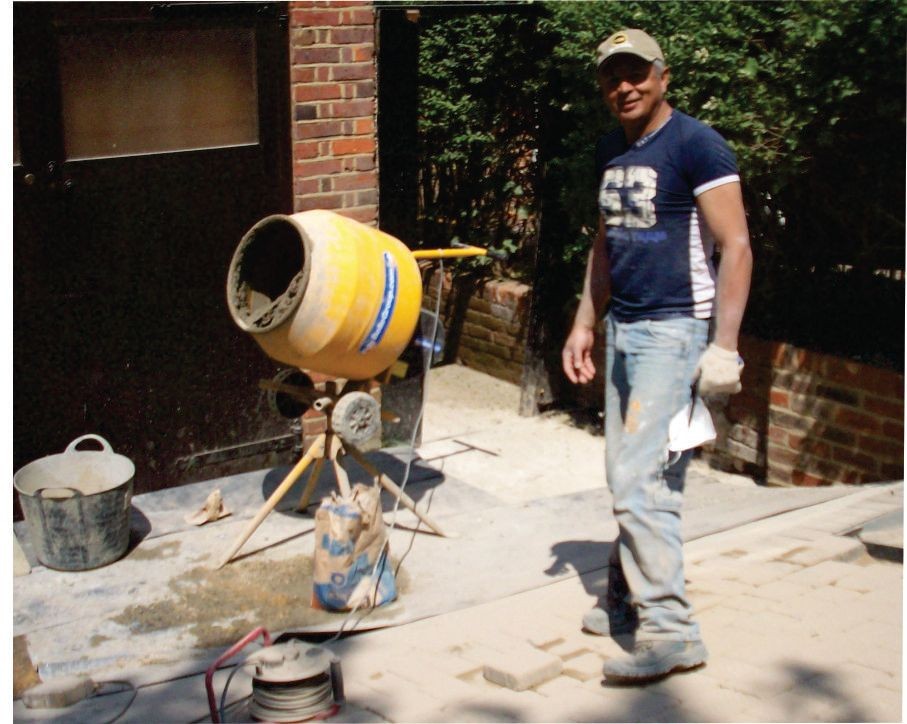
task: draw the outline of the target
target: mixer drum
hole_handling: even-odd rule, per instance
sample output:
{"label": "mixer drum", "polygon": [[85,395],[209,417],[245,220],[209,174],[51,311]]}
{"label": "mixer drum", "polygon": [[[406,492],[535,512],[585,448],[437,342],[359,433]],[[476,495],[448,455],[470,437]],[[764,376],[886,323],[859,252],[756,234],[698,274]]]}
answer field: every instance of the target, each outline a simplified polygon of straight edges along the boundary
{"label": "mixer drum", "polygon": [[252,336],[269,357],[285,364],[334,376],[357,380],[371,378],[391,366],[411,340],[420,312],[422,288],[418,266],[407,247],[394,237],[328,210],[314,210],[288,215],[272,215],[261,220],[245,234],[234,253],[228,273],[227,297],[230,313],[237,325]]}

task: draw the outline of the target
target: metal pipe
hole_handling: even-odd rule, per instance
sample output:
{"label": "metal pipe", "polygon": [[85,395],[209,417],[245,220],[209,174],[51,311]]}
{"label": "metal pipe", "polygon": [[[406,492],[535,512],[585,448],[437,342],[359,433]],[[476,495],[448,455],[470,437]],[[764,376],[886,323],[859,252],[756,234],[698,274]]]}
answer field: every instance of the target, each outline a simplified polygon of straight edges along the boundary
{"label": "metal pipe", "polygon": [[488,255],[488,250],[483,248],[472,246],[440,249],[417,250],[412,252],[412,256],[417,260],[424,259],[433,259],[460,258],[482,256]]}

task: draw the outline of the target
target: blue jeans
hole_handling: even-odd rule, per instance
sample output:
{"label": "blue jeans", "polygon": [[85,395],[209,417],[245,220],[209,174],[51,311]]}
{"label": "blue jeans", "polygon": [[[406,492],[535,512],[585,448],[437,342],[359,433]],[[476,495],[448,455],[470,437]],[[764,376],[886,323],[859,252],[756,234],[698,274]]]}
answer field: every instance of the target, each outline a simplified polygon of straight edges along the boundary
{"label": "blue jeans", "polygon": [[707,345],[709,321],[683,318],[619,323],[609,315],[606,321],[605,413],[606,479],[613,496],[614,511],[620,534],[613,548],[609,581],[610,598],[626,589],[640,619],[636,640],[663,639],[689,641],[700,640],[699,626],[691,620],[692,608],[685,594],[681,526],[681,513],[685,473],[693,451],[670,456],[667,449],[669,421],[690,400],[692,378],[699,358]]}

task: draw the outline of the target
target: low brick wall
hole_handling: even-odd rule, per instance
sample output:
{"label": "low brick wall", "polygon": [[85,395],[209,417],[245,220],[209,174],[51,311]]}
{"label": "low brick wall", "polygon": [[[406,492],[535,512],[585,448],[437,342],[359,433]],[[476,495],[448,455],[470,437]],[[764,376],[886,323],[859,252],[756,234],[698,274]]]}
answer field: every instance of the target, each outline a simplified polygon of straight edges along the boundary
{"label": "low brick wall", "polygon": [[704,456],[717,466],[763,477],[768,484],[816,486],[837,483],[867,483],[903,479],[904,447],[904,374],[780,343],[742,337],[739,348],[745,360],[742,393],[731,397],[723,407],[712,406],[720,436],[715,445],[705,449]]}
{"label": "low brick wall", "polygon": [[[454,277],[445,273],[441,301],[441,317],[446,333],[445,361],[455,361],[500,379],[516,384],[521,382],[531,291],[530,286],[511,280],[476,280],[470,277]],[[423,282],[423,307],[433,311],[437,306],[438,271]]]}

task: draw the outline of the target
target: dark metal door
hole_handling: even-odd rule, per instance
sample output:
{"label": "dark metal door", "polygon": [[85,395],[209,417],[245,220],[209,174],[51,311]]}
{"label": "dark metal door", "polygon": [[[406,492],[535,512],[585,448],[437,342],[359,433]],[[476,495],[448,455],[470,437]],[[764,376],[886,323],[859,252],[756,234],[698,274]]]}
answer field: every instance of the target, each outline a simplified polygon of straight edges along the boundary
{"label": "dark metal door", "polygon": [[231,321],[225,302],[226,275],[233,249],[247,229],[266,214],[291,212],[288,51],[286,10],[283,3],[15,3],[14,8],[14,396],[14,467],[60,450],[86,431],[100,434],[137,464],[136,487],[139,492],[272,464],[290,456],[293,439],[286,420],[270,412],[257,382],[274,374],[274,366]]}

